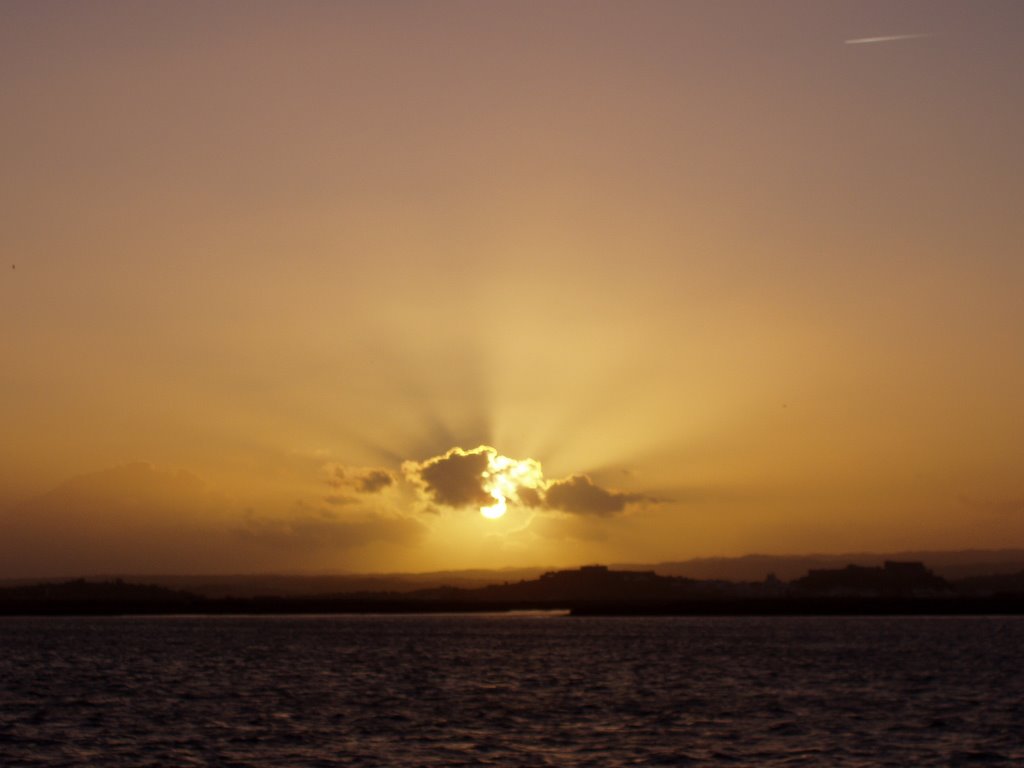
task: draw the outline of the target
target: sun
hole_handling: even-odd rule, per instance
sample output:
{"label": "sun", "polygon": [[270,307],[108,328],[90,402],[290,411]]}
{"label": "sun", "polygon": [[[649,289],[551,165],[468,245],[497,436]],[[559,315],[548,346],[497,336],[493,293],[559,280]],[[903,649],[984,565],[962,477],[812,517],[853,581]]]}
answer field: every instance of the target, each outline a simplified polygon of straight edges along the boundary
{"label": "sun", "polygon": [[507,512],[509,503],[521,502],[520,493],[521,488],[537,489],[543,485],[543,475],[540,463],[532,459],[517,460],[494,453],[488,452],[488,465],[481,475],[483,479],[483,489],[494,499],[494,503],[480,508],[481,515],[489,519],[499,519]]}

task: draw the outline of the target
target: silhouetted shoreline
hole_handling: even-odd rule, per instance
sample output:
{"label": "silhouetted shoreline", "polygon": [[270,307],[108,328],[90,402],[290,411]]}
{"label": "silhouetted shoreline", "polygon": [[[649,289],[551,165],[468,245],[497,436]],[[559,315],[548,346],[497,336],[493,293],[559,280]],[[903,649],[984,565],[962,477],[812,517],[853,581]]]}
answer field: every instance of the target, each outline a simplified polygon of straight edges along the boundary
{"label": "silhouetted shoreline", "polygon": [[706,600],[683,601],[672,603],[610,603],[594,602],[575,604],[560,602],[503,603],[406,600],[303,600],[281,599],[204,600],[176,605],[111,602],[92,604],[75,602],[0,604],[0,616],[111,616],[222,615],[427,614],[470,614],[527,611],[565,611],[572,616],[898,616],[1024,615],[1024,598],[1017,596],[984,598],[912,599],[874,599],[868,598],[824,599]]}
{"label": "silhouetted shoreline", "polygon": [[938,616],[1024,615],[1024,596],[1013,595],[978,598],[787,598],[751,600],[690,601],[662,604],[591,604],[575,606],[569,610],[572,616]]}
{"label": "silhouetted shoreline", "polygon": [[661,576],[651,571],[613,571],[604,566],[586,566],[580,569],[545,573],[540,578],[473,589],[445,587],[404,592],[369,592],[311,596],[210,597],[165,587],[114,581],[92,582],[81,579],[55,584],[24,585],[0,590],[0,615],[204,615],[470,613],[546,610],[568,611],[573,616],[613,616],[956,615],[1024,615],[1024,591],[1019,574],[986,581],[968,580],[952,583],[938,577],[918,562],[889,562],[880,567],[847,566],[841,569],[818,569],[787,584],[771,576],[760,582],[723,582]]}

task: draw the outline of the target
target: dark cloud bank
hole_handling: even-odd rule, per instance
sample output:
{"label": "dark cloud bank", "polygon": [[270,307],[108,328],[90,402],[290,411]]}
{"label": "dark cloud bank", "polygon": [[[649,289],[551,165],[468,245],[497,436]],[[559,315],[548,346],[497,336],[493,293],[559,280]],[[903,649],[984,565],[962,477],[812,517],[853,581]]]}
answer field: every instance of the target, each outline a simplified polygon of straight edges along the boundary
{"label": "dark cloud bank", "polygon": [[[495,500],[487,488],[486,473],[504,458],[488,445],[468,450],[454,448],[442,455],[430,458],[422,462],[404,462],[403,471],[407,479],[417,487],[428,501],[435,505],[452,508],[479,507],[493,504]],[[624,512],[629,504],[653,503],[657,500],[644,494],[619,492],[599,486],[586,474],[572,475],[563,479],[549,481],[543,478],[539,463],[528,459],[526,472],[533,484],[517,484],[509,501],[534,509],[562,512],[573,515],[607,517]]]}

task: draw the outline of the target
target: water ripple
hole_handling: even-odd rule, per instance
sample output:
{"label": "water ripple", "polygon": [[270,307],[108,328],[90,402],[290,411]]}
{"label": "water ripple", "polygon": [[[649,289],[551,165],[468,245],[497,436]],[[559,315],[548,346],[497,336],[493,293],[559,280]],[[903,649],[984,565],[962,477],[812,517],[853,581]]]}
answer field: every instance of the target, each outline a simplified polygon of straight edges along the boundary
{"label": "water ripple", "polygon": [[58,618],[0,619],[0,763],[4,766],[380,766],[666,766],[719,764],[780,766],[1017,765],[1024,763],[1024,673],[1018,655],[1024,644],[1024,620],[1013,618],[780,618],[542,619],[530,616],[348,617]]}

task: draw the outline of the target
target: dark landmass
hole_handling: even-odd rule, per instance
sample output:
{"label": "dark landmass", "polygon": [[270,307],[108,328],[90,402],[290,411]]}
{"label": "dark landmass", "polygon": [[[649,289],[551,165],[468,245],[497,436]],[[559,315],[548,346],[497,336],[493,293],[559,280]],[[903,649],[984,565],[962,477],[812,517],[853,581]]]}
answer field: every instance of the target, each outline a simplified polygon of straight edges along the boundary
{"label": "dark landmass", "polygon": [[770,555],[752,554],[739,557],[696,558],[677,562],[663,562],[653,566],[616,565],[616,568],[635,570],[654,569],[658,574],[684,576],[696,579],[716,579],[738,581],[759,581],[771,573],[786,581],[801,577],[813,569],[830,569],[841,568],[849,564],[864,566],[880,566],[887,561],[902,561],[923,562],[939,576],[949,579],[1017,573],[1024,570],[1024,550],[1016,549],[1001,550],[905,551],[890,553],[863,553],[788,555]]}
{"label": "dark landmass", "polygon": [[[149,575],[123,573],[100,574],[90,578],[97,581],[111,581],[119,578],[124,582],[153,584],[212,598],[232,597],[241,598],[263,596],[299,597],[306,596],[322,596],[362,592],[413,592],[421,589],[448,586],[472,589],[503,581],[534,579],[550,569],[537,567],[504,569],[382,574],[333,574],[311,575],[283,574]],[[68,577],[47,579],[16,579],[0,580],[0,587],[67,582]]]}
{"label": "dark landmass", "polygon": [[98,614],[170,613],[185,612],[200,598],[189,593],[150,584],[134,584],[118,580],[106,582],[93,582],[80,579],[66,582],[16,586],[0,590],[0,615],[55,615],[81,613]]}
{"label": "dark landmass", "polygon": [[747,599],[725,600],[681,600],[664,603],[584,603],[569,609],[573,616],[961,616],[1024,615],[1024,595],[1001,595],[987,597],[913,598],[840,597],[818,598],[803,597],[766,600]]}
{"label": "dark landmass", "polygon": [[536,578],[472,588],[445,586],[404,592],[364,591],[330,595],[213,597],[151,584],[133,584],[121,580],[97,582],[78,580],[54,584],[21,585],[0,590],[0,615],[288,614],[488,612],[522,610],[568,610],[574,615],[931,615],[1024,614],[1024,573],[949,581],[933,573],[920,562],[888,561],[879,566],[848,565],[837,569],[815,569],[788,583],[771,575],[757,582],[735,582],[660,575],[653,571],[619,571],[596,565],[573,570],[547,572]]}
{"label": "dark landmass", "polygon": [[[212,598],[272,596],[325,596],[362,592],[391,592],[408,593],[445,586],[472,589],[508,582],[536,579],[553,568],[533,567],[529,568],[481,569],[419,573],[346,574],[303,575],[289,574],[166,575],[115,573],[91,575],[92,580],[111,580],[119,578],[128,583],[153,584]],[[784,581],[795,580],[815,569],[838,569],[850,564],[868,567],[882,566],[885,561],[922,561],[937,575],[948,580],[1005,575],[1024,572],[1024,549],[1001,550],[913,551],[884,554],[867,553],[792,555],[748,555],[740,557],[697,558],[681,561],[647,564],[623,563],[610,565],[611,569],[621,571],[652,571],[662,576],[675,576],[708,581],[759,582],[771,574]],[[69,574],[61,578],[10,579],[0,580],[0,587],[63,582],[82,574]]]}

